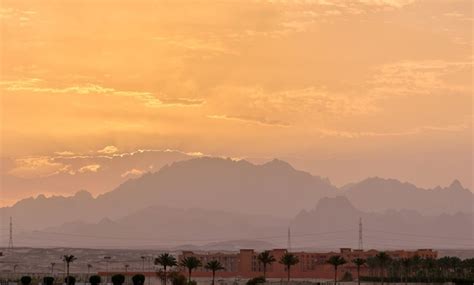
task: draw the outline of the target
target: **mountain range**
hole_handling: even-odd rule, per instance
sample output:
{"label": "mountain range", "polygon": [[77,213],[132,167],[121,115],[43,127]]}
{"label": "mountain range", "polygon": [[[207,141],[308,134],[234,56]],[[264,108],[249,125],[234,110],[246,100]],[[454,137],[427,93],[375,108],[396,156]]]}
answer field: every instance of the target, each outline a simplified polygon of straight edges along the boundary
{"label": "mountain range", "polygon": [[[115,246],[125,246],[135,239],[134,246],[171,246],[216,243],[233,240],[254,241],[256,237],[269,237],[263,241],[285,246],[287,228],[290,224],[295,239],[307,237],[298,241],[299,246],[317,246],[311,238],[313,234],[322,234],[334,243],[354,244],[359,216],[371,229],[374,240],[393,238],[393,233],[415,233],[415,237],[392,240],[384,245],[412,246],[427,237],[437,236],[426,243],[437,247],[447,240],[441,237],[452,237],[459,246],[473,244],[473,193],[456,181],[446,188],[424,189],[392,179],[370,178],[338,189],[326,179],[295,169],[287,163],[276,159],[259,166],[243,160],[204,157],[171,163],[162,167],[159,171],[128,180],[113,190],[95,198],[86,191],[80,191],[70,197],[57,196],[48,198],[42,195],[22,200],[11,207],[0,208],[4,229],[9,216],[14,217],[17,232],[22,243],[39,246],[56,244],[65,241],[64,245]],[[329,235],[347,229],[349,234],[334,238]],[[384,246],[379,240],[374,246]],[[331,246],[322,242],[320,246]]]}

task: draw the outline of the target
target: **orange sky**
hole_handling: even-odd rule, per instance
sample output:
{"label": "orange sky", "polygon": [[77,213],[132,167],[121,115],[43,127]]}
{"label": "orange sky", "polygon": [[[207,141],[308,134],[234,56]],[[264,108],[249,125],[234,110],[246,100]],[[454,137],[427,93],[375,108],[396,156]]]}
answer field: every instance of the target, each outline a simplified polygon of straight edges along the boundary
{"label": "orange sky", "polygon": [[[140,149],[177,149],[182,151],[253,159],[257,161],[278,157],[314,174],[327,176],[337,185],[375,175],[398,178],[426,187],[449,184],[455,177],[472,190],[472,120],[473,10],[471,0],[374,0],[174,1],[0,1],[1,35],[1,156],[18,162],[2,166],[2,176],[18,176],[53,175],[56,170],[51,156],[58,152],[91,153],[110,145],[124,152]],[[14,192],[2,188],[4,204],[35,192]],[[28,174],[22,173],[27,158]]]}

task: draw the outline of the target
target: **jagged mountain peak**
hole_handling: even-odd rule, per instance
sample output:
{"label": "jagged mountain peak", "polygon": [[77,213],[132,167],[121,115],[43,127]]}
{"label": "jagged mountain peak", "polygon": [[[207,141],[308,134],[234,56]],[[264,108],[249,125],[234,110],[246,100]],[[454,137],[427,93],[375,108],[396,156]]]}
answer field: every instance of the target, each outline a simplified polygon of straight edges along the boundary
{"label": "jagged mountain peak", "polygon": [[465,190],[460,181],[456,179],[449,185],[448,189],[455,191],[464,190]]}
{"label": "jagged mountain peak", "polygon": [[296,170],[287,162],[276,158],[263,164],[262,166],[266,168],[273,169],[279,169],[289,171]]}

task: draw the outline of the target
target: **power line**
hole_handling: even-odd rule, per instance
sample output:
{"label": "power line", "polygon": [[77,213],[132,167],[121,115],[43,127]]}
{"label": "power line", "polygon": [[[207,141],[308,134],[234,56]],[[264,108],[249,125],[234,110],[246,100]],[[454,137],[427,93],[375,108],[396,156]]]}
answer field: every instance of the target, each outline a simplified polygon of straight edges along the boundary
{"label": "power line", "polygon": [[464,238],[449,236],[439,236],[427,235],[417,234],[398,232],[394,232],[379,230],[373,229],[369,229],[365,228],[370,232],[377,232],[391,234],[395,235],[408,236],[422,237],[434,239],[438,239],[455,240],[461,240],[474,241],[474,238]]}

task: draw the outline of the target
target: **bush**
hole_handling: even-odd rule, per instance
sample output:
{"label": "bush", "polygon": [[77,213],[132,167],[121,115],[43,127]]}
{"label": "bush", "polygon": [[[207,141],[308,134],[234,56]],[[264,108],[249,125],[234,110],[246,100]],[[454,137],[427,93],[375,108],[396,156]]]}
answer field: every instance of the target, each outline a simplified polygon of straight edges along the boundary
{"label": "bush", "polygon": [[46,285],[53,285],[54,283],[54,278],[49,276],[47,276],[43,278],[43,284]]}
{"label": "bush", "polygon": [[125,281],[125,276],[121,274],[117,274],[112,276],[111,280],[114,285],[122,285]]}
{"label": "bush", "polygon": [[92,285],[96,285],[101,283],[101,277],[98,275],[93,275],[89,277],[89,283]]}
{"label": "bush", "polygon": [[29,285],[31,283],[32,279],[30,276],[25,276],[21,277],[20,281],[22,285]]}
{"label": "bush", "polygon": [[256,277],[249,280],[248,280],[246,284],[249,285],[254,285],[261,284],[266,282],[266,279],[262,276],[258,277]]}
{"label": "bush", "polygon": [[197,285],[197,282],[193,280],[190,281],[186,284],[191,285]]}
{"label": "bush", "polygon": [[353,277],[351,273],[347,271],[346,271],[343,276],[341,280],[342,281],[346,282],[347,281],[353,281]]}
{"label": "bush", "polygon": [[145,276],[142,274],[137,274],[132,277],[132,279],[133,285],[143,285],[145,281]]}
{"label": "bush", "polygon": [[76,281],[75,277],[71,276],[68,277],[70,278],[66,277],[65,279],[65,283],[68,283],[65,285],[75,285]]}
{"label": "bush", "polygon": [[454,278],[452,281],[457,285],[470,285],[474,284],[474,279],[468,279],[458,278]]}
{"label": "bush", "polygon": [[168,276],[168,279],[171,280],[171,284],[174,285],[186,285],[187,283],[186,277],[182,274],[178,272],[170,272]]}

